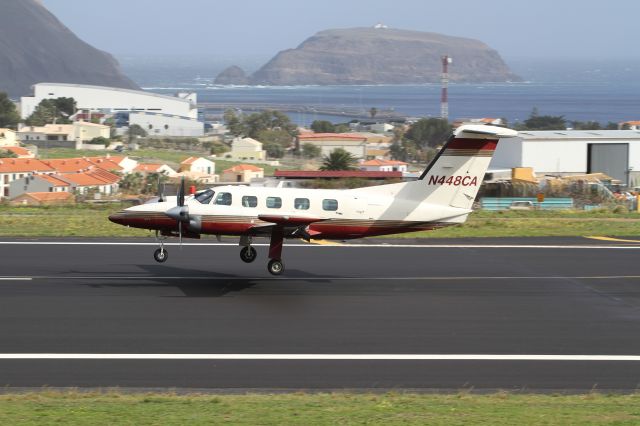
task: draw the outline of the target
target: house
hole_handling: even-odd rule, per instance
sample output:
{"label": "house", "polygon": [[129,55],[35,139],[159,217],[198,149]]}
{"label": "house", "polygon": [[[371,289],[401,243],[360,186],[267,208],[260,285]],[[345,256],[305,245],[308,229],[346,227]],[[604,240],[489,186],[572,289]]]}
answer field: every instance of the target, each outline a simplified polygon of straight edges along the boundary
{"label": "house", "polygon": [[102,169],[97,168],[87,172],[66,174],[61,176],[61,178],[73,185],[75,185],[75,192],[79,194],[86,194],[90,190],[94,190],[99,193],[107,195],[113,194],[118,191],[118,183],[121,177]]}
{"label": "house", "polygon": [[[640,130],[640,121],[625,121],[627,122],[622,122],[618,124],[618,129],[620,130],[624,130],[624,129],[637,131]],[[1,133],[2,129],[0,129]]]}
{"label": "house", "polygon": [[23,205],[30,206],[58,204],[72,203],[76,200],[73,194],[66,192],[34,192],[32,193],[25,193],[11,200],[11,205]]}
{"label": "house", "polygon": [[18,141],[16,132],[10,129],[4,128],[0,128],[0,147],[14,146],[18,146]]}
{"label": "house", "polygon": [[63,158],[61,159],[50,159],[42,160],[42,162],[46,164],[55,170],[58,174],[77,173],[87,171],[96,167],[92,162],[85,158]]}
{"label": "house", "polygon": [[225,153],[225,157],[240,160],[259,160],[264,161],[266,157],[266,153],[263,149],[263,144],[260,142],[252,138],[240,138],[238,137],[232,140],[231,150],[229,153]]}
{"label": "house", "polygon": [[362,162],[359,166],[360,170],[367,171],[393,171],[408,172],[408,163],[394,160],[375,159]]}
{"label": "house", "polygon": [[19,179],[36,174],[54,174],[56,170],[52,167],[39,160],[33,159],[7,158],[0,158],[0,199],[9,197],[10,187],[10,183],[18,179]]}
{"label": "house", "polygon": [[355,157],[359,159],[366,158],[367,144],[367,138],[361,135],[346,133],[304,133],[297,136],[297,148],[300,148],[306,144],[310,144],[321,148],[321,156],[326,156],[336,149],[342,149],[350,153]]}
{"label": "house", "polygon": [[53,175],[41,174],[37,175],[26,176],[10,183],[9,190],[9,198],[13,199],[26,193],[43,193],[66,192],[71,193],[75,191],[76,185],[69,182],[59,175]]}
{"label": "house", "polygon": [[264,169],[262,168],[247,164],[241,164],[232,167],[223,171],[222,178],[222,182],[251,182],[252,179],[260,179],[264,177]]}
{"label": "house", "polygon": [[97,137],[110,138],[110,127],[104,125],[80,121],[72,124],[47,124],[44,126],[25,126],[18,130],[18,138],[24,143],[29,143],[34,144],[40,147],[63,147],[79,149],[83,148],[83,144]]}
{"label": "house", "polygon": [[29,149],[18,146],[2,146],[4,147],[0,147],[0,151],[5,151],[10,152],[16,155],[16,158],[35,158],[35,153],[30,150]]}
{"label": "house", "polygon": [[215,175],[215,163],[205,158],[201,157],[190,157],[185,160],[181,162],[179,170],[181,172],[188,172],[204,174],[209,175]]}
{"label": "house", "polygon": [[144,164],[139,164],[133,171],[135,173],[139,173],[145,175],[154,173],[163,174],[167,176],[172,176],[176,175],[176,171],[172,169],[172,168],[165,164],[159,164],[154,163],[150,164]]}

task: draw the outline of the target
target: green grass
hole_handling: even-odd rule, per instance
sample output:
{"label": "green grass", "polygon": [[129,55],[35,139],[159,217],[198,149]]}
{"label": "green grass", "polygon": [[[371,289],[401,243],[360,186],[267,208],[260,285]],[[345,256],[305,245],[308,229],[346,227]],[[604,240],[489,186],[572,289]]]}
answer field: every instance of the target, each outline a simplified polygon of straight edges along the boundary
{"label": "green grass", "polygon": [[[478,211],[473,213],[465,224],[437,230],[388,236],[392,238],[500,237],[559,236],[640,236],[640,213],[622,213],[618,214],[606,211],[580,212],[541,211],[521,212],[494,212]],[[149,231],[125,227],[111,223],[107,220],[108,215],[128,206],[121,205],[91,205],[79,204],[74,206],[20,207],[0,206],[0,236],[47,237],[75,236],[80,237],[138,237],[151,235]]]}
{"label": "green grass", "polygon": [[223,424],[246,425],[351,425],[359,424],[386,425],[473,425],[480,424],[503,425],[637,425],[640,421],[640,396],[636,394],[628,395],[525,395],[503,393],[476,395],[465,393],[445,395],[405,394],[364,394],[342,393],[320,394],[297,394],[197,395],[97,393],[64,393],[45,391],[37,393],[0,395],[0,423],[6,425],[41,425],[45,424],[88,425],[124,424],[129,425],[208,425]]}
{"label": "green grass", "polygon": [[472,212],[465,224],[435,230],[387,236],[391,238],[451,238],[474,237],[528,237],[561,236],[640,236],[640,214],[634,212],[630,213],[614,213],[608,210],[586,211],[547,211],[505,211],[501,212],[479,211]]}

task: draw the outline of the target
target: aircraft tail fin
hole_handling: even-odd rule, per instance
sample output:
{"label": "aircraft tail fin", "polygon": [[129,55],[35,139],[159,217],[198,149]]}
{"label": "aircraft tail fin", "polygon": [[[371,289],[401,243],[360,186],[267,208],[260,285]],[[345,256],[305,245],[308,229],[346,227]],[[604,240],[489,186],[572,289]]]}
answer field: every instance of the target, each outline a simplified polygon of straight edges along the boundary
{"label": "aircraft tail fin", "polygon": [[458,128],[420,177],[418,181],[411,184],[416,188],[423,191],[423,200],[429,203],[467,209],[471,208],[498,143],[499,139],[517,136],[517,132],[511,129],[485,125],[465,125]]}

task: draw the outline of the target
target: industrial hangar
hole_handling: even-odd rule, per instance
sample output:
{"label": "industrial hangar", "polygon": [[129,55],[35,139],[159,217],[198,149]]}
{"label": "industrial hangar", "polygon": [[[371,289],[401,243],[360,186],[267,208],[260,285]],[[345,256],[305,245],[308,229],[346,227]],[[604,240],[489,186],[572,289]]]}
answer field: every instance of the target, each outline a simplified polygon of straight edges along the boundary
{"label": "industrial hangar", "polygon": [[518,136],[498,145],[490,166],[490,171],[520,167],[532,167],[536,174],[551,175],[569,175],[593,173],[603,173],[632,187],[640,184],[640,131],[630,130],[592,130],[588,131],[566,130],[556,130],[552,131],[520,131]]}
{"label": "industrial hangar", "polygon": [[125,118],[128,124],[137,124],[144,128],[151,136],[188,136],[195,137],[204,135],[204,124],[198,120],[197,97],[196,93],[179,93],[175,96],[169,96],[141,91],[109,87],[74,84],[56,83],[38,83],[33,86],[34,96],[21,97],[20,108],[21,115],[24,120],[32,114],[39,103],[45,99],[53,99],[63,97],[72,98],[76,101],[78,111],[112,115]]}

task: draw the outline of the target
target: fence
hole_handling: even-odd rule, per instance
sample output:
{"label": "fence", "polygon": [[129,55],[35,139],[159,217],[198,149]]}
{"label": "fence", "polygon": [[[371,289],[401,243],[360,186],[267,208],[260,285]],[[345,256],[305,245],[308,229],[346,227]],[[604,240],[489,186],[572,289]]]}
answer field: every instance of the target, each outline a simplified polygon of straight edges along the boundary
{"label": "fence", "polygon": [[480,199],[482,209],[495,211],[498,210],[505,210],[510,208],[514,202],[531,202],[534,208],[549,210],[552,209],[574,209],[574,202],[573,198],[547,198],[539,204],[536,197],[502,197],[498,198],[488,197],[484,197]]}

